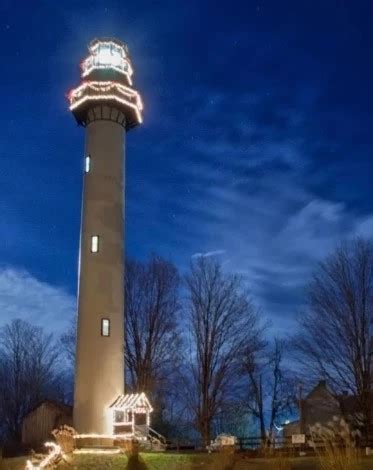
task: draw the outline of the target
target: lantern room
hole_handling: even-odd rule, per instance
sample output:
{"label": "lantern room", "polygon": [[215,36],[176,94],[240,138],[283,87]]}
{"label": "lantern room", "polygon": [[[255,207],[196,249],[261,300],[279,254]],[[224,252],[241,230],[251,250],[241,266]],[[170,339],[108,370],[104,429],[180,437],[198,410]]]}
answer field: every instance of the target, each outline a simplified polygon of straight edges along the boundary
{"label": "lantern room", "polygon": [[80,85],[69,92],[68,97],[70,104],[70,109],[73,113],[79,125],[85,126],[94,120],[108,120],[117,122],[128,130],[142,122],[142,115],[143,105],[140,95],[132,86],[132,80],[133,70],[126,45],[115,39],[96,39],[89,44],[89,56],[81,63],[82,73],[82,81]]}
{"label": "lantern room", "polygon": [[95,40],[90,43],[89,48],[90,55],[81,63],[82,73],[82,78],[94,80],[99,79],[114,79],[128,85],[132,85],[132,78],[133,70],[128,53],[128,49],[126,45],[118,40],[109,39],[107,40]]}

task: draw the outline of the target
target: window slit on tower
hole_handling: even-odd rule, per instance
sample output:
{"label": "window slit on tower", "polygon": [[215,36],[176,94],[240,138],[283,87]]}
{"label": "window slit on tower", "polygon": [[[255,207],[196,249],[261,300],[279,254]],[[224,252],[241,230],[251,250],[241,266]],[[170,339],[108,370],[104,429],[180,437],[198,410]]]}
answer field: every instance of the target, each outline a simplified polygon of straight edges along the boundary
{"label": "window slit on tower", "polygon": [[106,318],[102,318],[104,319],[101,319],[101,335],[105,337],[111,336],[110,335],[110,320]]}
{"label": "window slit on tower", "polygon": [[93,253],[97,253],[99,250],[99,237],[96,235],[95,235],[91,237],[91,252]]}
{"label": "window slit on tower", "polygon": [[85,158],[85,173],[89,173],[91,166],[91,156],[89,155],[88,154]]}

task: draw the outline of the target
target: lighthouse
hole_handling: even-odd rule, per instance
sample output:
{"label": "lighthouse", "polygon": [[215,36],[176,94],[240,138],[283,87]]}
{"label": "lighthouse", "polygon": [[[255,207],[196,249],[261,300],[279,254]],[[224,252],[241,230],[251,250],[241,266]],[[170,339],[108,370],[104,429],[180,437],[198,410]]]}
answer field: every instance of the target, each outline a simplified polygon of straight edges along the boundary
{"label": "lighthouse", "polygon": [[79,434],[104,435],[113,433],[111,405],[124,394],[124,207],[125,143],[127,131],[142,122],[142,104],[140,95],[133,87],[132,80],[133,70],[127,46],[117,39],[98,39],[89,44],[89,56],[81,63],[81,84],[69,93],[69,106],[78,124],[85,129],[85,144],[83,160],[84,175],[81,220],[78,290],[78,312],[73,425]]}

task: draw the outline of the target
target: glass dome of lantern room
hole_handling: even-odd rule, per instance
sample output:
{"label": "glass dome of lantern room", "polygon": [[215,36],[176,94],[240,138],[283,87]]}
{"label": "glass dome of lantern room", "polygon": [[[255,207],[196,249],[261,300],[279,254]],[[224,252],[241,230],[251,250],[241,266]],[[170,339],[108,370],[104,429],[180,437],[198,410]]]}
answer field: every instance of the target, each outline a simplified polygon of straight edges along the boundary
{"label": "glass dome of lantern room", "polygon": [[132,85],[131,77],[133,72],[130,60],[128,56],[128,51],[126,45],[116,40],[95,40],[90,43],[89,48],[90,55],[82,62],[82,77],[97,80],[113,80],[121,82],[128,85]]}

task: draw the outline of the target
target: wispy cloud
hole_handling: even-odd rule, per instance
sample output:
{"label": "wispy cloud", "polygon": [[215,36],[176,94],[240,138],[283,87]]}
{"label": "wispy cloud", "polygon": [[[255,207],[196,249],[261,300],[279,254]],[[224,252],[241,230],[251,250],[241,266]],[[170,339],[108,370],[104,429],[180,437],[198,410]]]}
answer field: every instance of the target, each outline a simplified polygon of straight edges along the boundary
{"label": "wispy cloud", "polygon": [[[216,102],[203,105],[199,113],[204,119],[203,133],[192,125],[194,138],[187,140],[188,158],[181,158],[176,171],[187,181],[190,197],[174,195],[175,210],[183,215],[176,224],[184,239],[189,239],[200,251],[194,252],[193,257],[218,255],[225,264],[229,252],[229,261],[224,268],[234,272],[241,273],[263,312],[273,318],[274,328],[284,335],[299,312],[303,309],[306,301],[305,288],[319,260],[328,255],[341,240],[361,234],[368,237],[373,237],[373,214],[356,212],[347,200],[332,198],[318,192],[314,183],[319,176],[319,169],[315,170],[313,156],[319,144],[307,136],[303,127],[305,118],[299,109],[283,109],[280,117],[267,124],[254,113],[247,112],[251,119],[240,120],[239,116],[243,114],[243,108],[237,100],[235,117],[226,128],[217,117],[222,115],[221,111],[229,108],[228,98],[220,97]],[[259,108],[263,102],[258,96],[250,101]],[[273,102],[271,106],[276,107],[277,103]]]}
{"label": "wispy cloud", "polygon": [[0,326],[16,318],[20,318],[33,324],[43,327],[49,332],[53,332],[58,335],[64,331],[73,317],[76,310],[76,303],[75,298],[69,294],[63,289],[38,280],[29,273],[12,267],[0,269],[0,307],[1,317]]}
{"label": "wispy cloud", "polygon": [[[183,7],[149,9],[128,2],[125,7],[95,9],[82,16],[81,9],[51,8],[50,13],[59,15],[63,31],[49,45],[49,54],[42,48],[35,47],[45,58],[45,70],[58,70],[47,94],[37,71],[24,93],[22,113],[15,114],[13,95],[21,92],[17,81],[5,107],[5,132],[0,143],[2,170],[0,174],[0,230],[3,242],[0,247],[0,265],[24,266],[28,272],[13,268],[0,270],[0,307],[3,321],[20,316],[60,331],[75,309],[75,299],[63,289],[41,281],[29,273],[44,272],[75,289],[75,268],[80,208],[80,162],[83,137],[68,118],[61,92],[78,82],[76,67],[92,34],[116,34],[129,42],[136,71],[136,83],[144,98],[144,125],[129,136],[126,187],[126,242],[128,255],[143,258],[153,251],[175,261],[182,270],[186,269],[192,256],[217,256],[227,270],[242,274],[264,314],[271,316],[279,330],[285,332],[305,302],[304,288],[318,260],[326,256],[341,239],[359,234],[369,237],[373,235],[371,184],[372,162],[371,78],[363,56],[352,51],[361,51],[361,38],[352,30],[346,36],[346,23],[331,32],[328,21],[316,39],[302,13],[293,11],[298,21],[272,21],[270,11],[236,15],[216,13],[212,18],[210,5],[201,6],[201,2],[183,2]],[[39,119],[36,127],[34,111],[41,99],[47,116],[57,116],[57,126],[55,119]],[[21,115],[25,138],[16,142],[10,139]],[[14,60],[14,68],[31,59],[25,55]],[[191,39],[199,46],[197,51],[190,47]],[[348,73],[352,63],[359,74]],[[36,45],[43,35],[34,37]],[[42,28],[49,23],[40,19]],[[66,145],[61,146],[61,135]]]}
{"label": "wispy cloud", "polygon": [[205,257],[210,257],[222,255],[226,253],[226,250],[224,250],[218,249],[220,250],[215,250],[202,253],[195,253],[190,257],[194,258]]}

